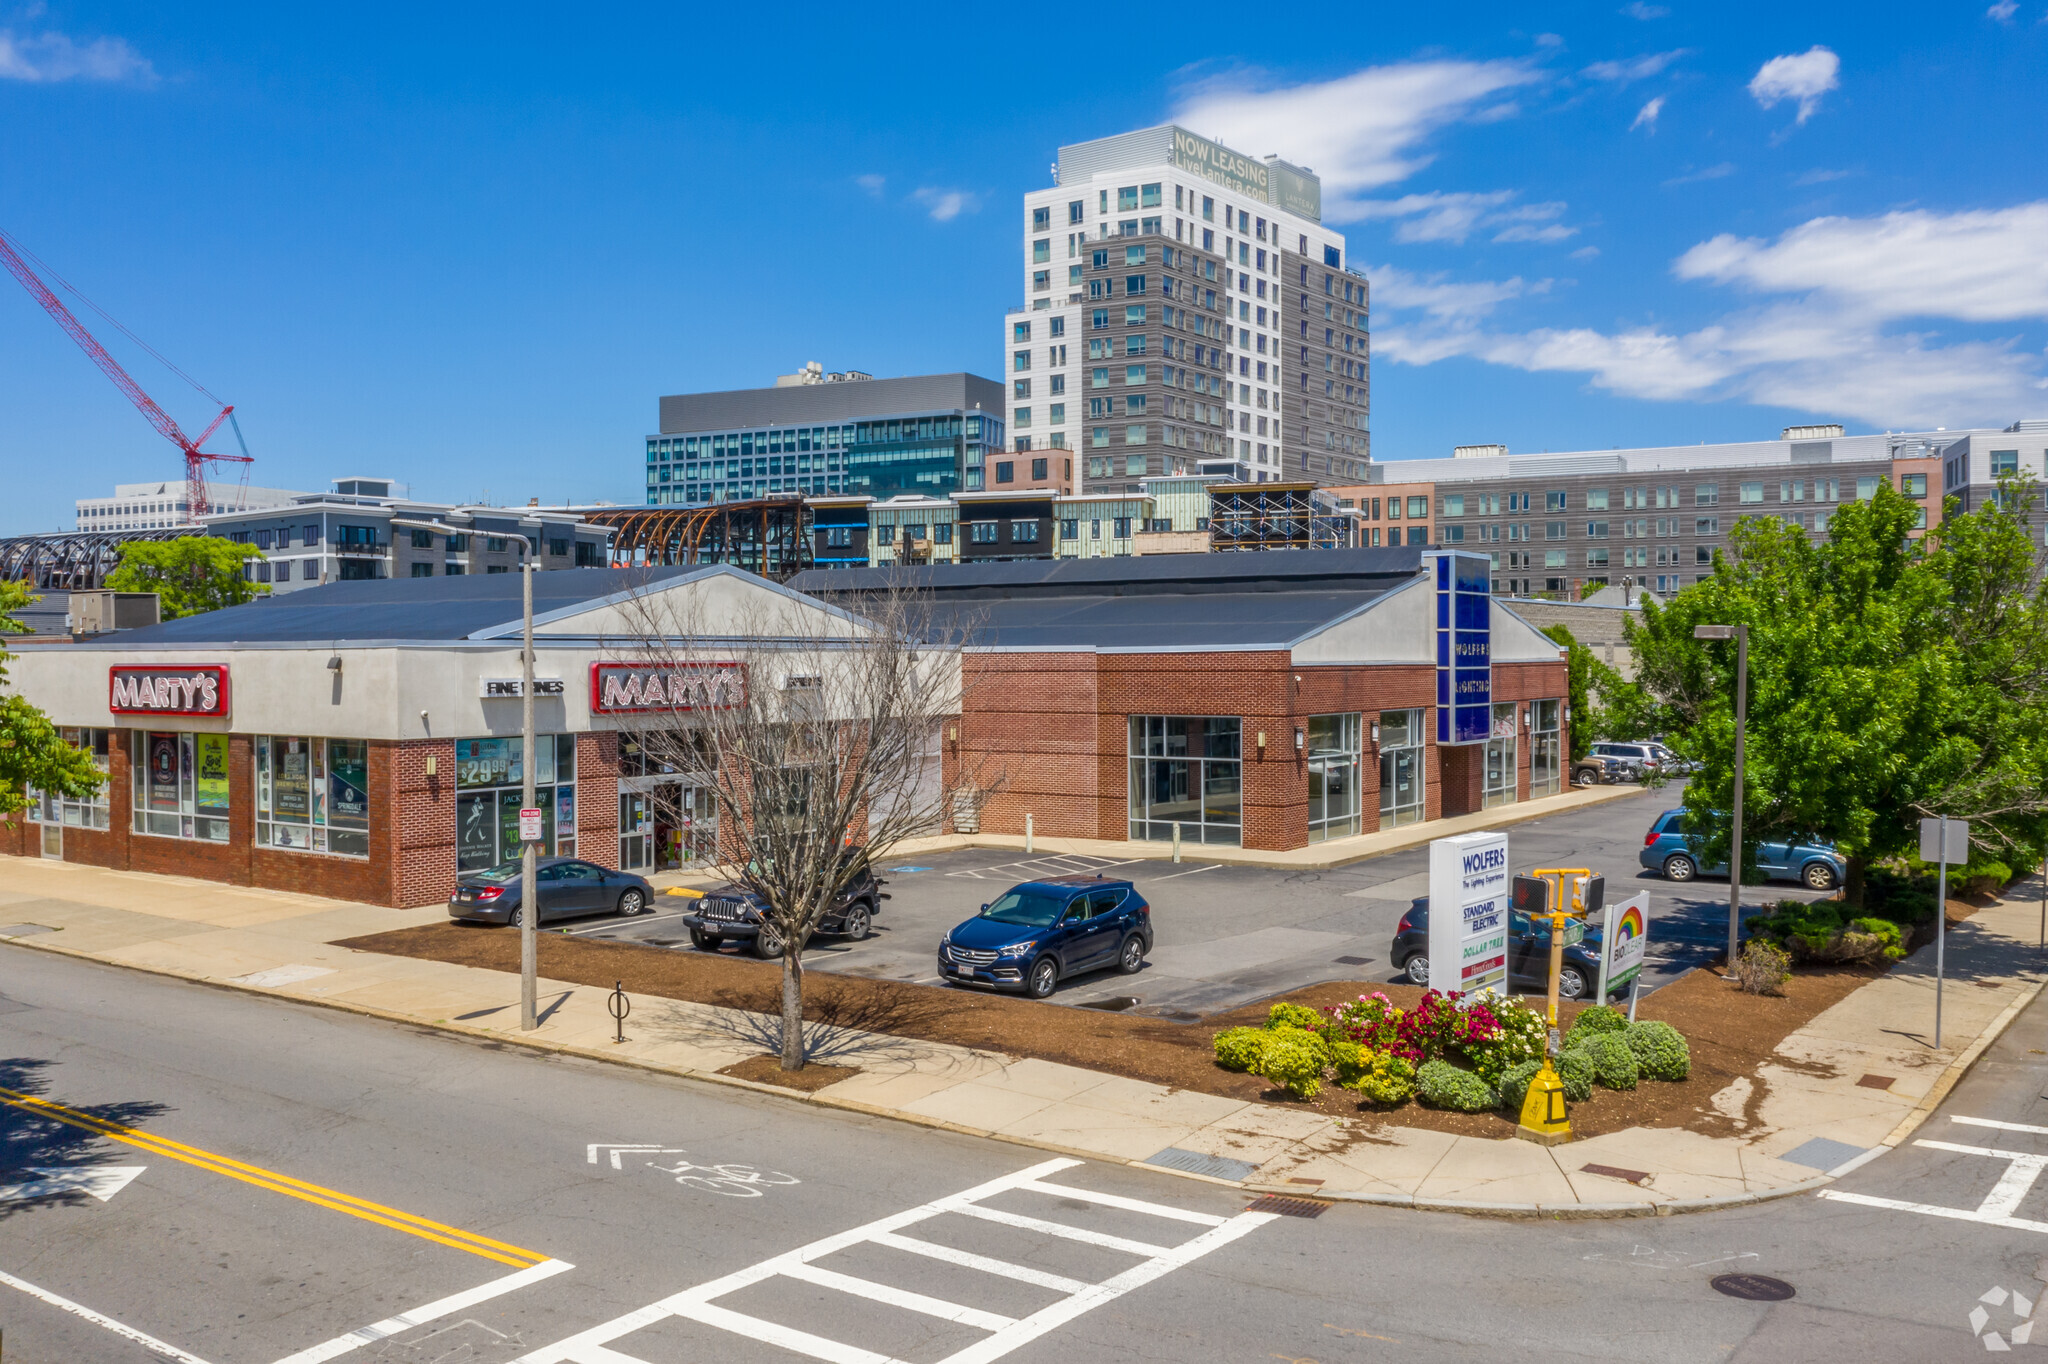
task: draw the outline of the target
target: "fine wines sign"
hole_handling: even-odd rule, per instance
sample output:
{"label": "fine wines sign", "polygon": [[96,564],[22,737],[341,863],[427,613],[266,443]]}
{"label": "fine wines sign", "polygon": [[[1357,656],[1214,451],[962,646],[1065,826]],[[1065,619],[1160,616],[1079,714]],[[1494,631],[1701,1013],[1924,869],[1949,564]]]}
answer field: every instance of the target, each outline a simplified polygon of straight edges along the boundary
{"label": "fine wines sign", "polygon": [[111,667],[109,708],[113,713],[224,717],[230,713],[229,669],[224,664],[182,667]]}

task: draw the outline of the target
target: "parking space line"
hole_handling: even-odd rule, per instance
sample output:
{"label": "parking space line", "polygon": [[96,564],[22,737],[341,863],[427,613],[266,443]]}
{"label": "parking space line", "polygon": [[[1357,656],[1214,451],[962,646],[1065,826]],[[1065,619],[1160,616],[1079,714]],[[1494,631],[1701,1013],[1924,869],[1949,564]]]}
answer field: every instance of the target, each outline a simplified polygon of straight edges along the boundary
{"label": "parking space line", "polygon": [[234,1159],[88,1114],[64,1105],[0,1087],[0,1104],[94,1133],[112,1140],[264,1189],[291,1197],[519,1268],[540,1264],[550,1257]]}
{"label": "parking space line", "polygon": [[1147,883],[1196,874],[1217,869],[1223,864],[1210,864],[1212,865],[1198,867],[1185,871],[1173,873],[1158,877],[1145,878]]}
{"label": "parking space line", "polygon": [[684,916],[694,911],[686,910],[678,910],[666,914],[648,915],[615,918],[602,923],[578,929],[562,930],[571,936],[651,923]]}
{"label": "parking space line", "polygon": [[53,1307],[79,1317],[132,1341],[155,1353],[184,1364],[208,1364],[198,1357],[60,1296],[0,1271],[0,1283],[25,1293]]}
{"label": "parking space line", "polygon": [[298,1352],[284,1358],[277,1364],[320,1364],[356,1349],[572,1269],[573,1265],[558,1260],[550,1259],[482,1285],[451,1295]]}

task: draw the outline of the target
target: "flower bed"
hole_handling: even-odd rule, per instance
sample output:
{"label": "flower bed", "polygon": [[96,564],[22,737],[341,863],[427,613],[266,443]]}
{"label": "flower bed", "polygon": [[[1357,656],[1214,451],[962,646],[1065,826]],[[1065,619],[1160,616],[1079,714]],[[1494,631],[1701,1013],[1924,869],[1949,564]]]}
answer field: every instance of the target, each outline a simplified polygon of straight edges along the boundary
{"label": "flower bed", "polygon": [[[1390,1110],[1417,1098],[1424,1106],[1454,1112],[1518,1111],[1546,1051],[1548,1029],[1543,1017],[1518,1000],[1425,992],[1414,1008],[1402,1009],[1380,992],[1319,1010],[1288,1002],[1272,1005],[1265,1027],[1237,1027],[1216,1034],[1213,1045],[1219,1067],[1264,1076],[1297,1100],[1314,1100],[1327,1082],[1359,1094],[1367,1106]],[[1587,1101],[1594,1086],[1629,1091],[1645,1080],[1681,1082],[1690,1073],[1690,1052],[1684,1037],[1667,1022],[1632,1022],[1612,1008],[1596,1004],[1581,1010],[1564,1036],[1556,1065],[1568,1103]]]}

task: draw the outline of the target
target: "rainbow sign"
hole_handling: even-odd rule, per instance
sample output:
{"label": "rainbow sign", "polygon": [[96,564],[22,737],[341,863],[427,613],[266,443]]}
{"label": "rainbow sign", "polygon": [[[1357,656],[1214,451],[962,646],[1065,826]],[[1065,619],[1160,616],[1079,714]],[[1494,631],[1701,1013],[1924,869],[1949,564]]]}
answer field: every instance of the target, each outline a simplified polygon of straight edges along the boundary
{"label": "rainbow sign", "polygon": [[1627,900],[1605,906],[1601,960],[1601,984],[1598,998],[1604,1002],[1609,992],[1631,982],[1639,973],[1644,963],[1647,945],[1648,902],[1646,893],[1640,893]]}

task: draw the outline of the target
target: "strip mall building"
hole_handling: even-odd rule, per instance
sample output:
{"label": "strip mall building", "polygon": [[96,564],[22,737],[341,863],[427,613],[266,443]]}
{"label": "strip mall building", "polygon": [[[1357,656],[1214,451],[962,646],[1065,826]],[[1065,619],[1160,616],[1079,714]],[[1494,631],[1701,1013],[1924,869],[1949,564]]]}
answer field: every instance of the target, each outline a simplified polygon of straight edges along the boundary
{"label": "strip mall building", "polygon": [[[629,661],[645,595],[663,594],[660,618],[698,622],[740,654],[772,644],[749,633],[793,610],[838,623],[886,573],[912,574],[940,612],[975,631],[962,660],[962,714],[940,740],[946,781],[972,770],[985,785],[951,802],[962,828],[1071,837],[1203,842],[1277,851],[1560,790],[1567,670],[1560,649],[1490,596],[1485,558],[1413,548],[1214,555],[1190,581],[1185,560],[1134,558],[813,573],[782,587],[729,568],[568,570],[536,576],[536,773],[548,851],[643,870],[710,853],[716,819],[702,774],[650,769],[632,738],[649,679]],[[418,905],[444,898],[459,875],[514,855],[524,759],[520,737],[519,578],[509,575],[340,583],[82,643],[19,644],[8,682],[99,759],[110,781],[92,800],[45,797],[0,824],[0,852],[294,890],[380,904]]]}

